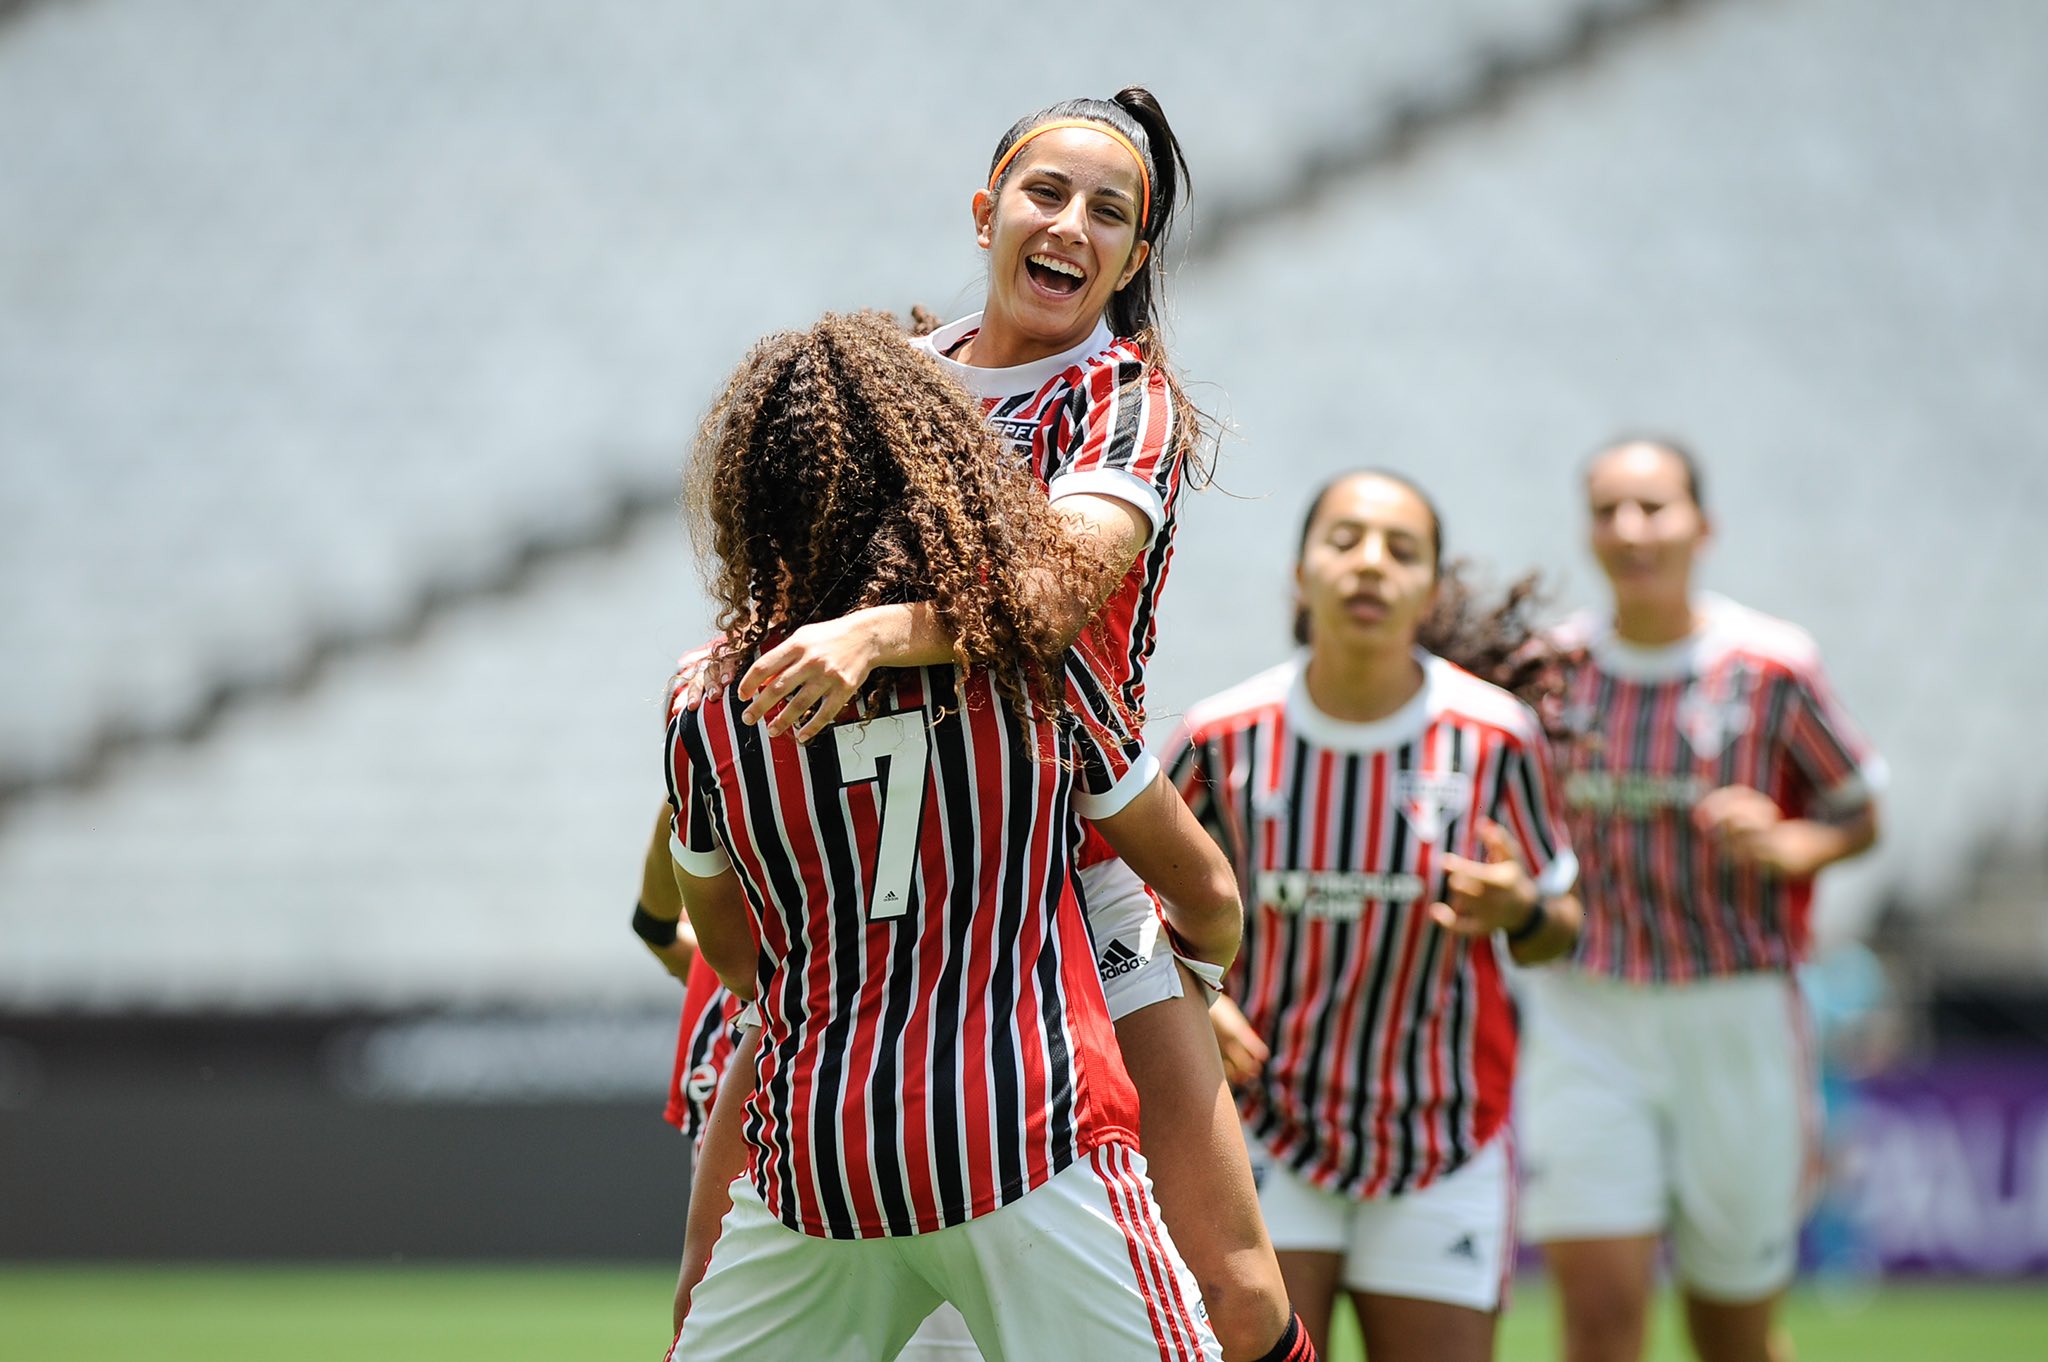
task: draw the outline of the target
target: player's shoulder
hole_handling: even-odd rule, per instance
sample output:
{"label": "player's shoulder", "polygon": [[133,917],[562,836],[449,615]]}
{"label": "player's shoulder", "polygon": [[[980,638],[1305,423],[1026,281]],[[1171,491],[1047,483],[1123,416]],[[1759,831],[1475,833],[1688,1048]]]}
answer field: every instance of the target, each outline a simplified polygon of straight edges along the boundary
{"label": "player's shoulder", "polygon": [[1282,709],[1301,668],[1300,658],[1293,657],[1253,675],[1224,690],[1196,702],[1187,709],[1185,726],[1195,741],[1203,741],[1223,731],[1253,726]]}
{"label": "player's shoulder", "polygon": [[1716,649],[1723,654],[1740,654],[1770,666],[1806,676],[1820,667],[1820,649],[1811,634],[1801,626],[1723,597],[1709,596],[1703,603]]}
{"label": "player's shoulder", "polygon": [[1497,730],[1520,744],[1531,742],[1541,736],[1541,725],[1534,711],[1515,695],[1444,658],[1429,653],[1426,664],[1430,709],[1434,715],[1451,716]]}

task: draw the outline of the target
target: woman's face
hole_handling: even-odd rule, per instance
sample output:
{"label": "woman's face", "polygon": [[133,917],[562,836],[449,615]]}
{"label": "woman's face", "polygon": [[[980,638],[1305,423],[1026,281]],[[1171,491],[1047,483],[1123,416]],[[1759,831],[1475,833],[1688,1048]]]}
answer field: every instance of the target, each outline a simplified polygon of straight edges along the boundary
{"label": "woman's face", "polygon": [[1393,479],[1365,473],[1342,480],[1324,495],[1314,514],[1296,573],[1300,603],[1307,614],[1312,647],[1412,646],[1421,622],[1433,602],[1437,587],[1436,528],[1429,507],[1412,489]]}
{"label": "woman's face", "polygon": [[1590,547],[1618,597],[1640,599],[1682,596],[1688,591],[1693,564],[1709,533],[1706,518],[1690,493],[1684,463],[1669,451],[1651,443],[1621,445],[1600,455],[1588,470],[1587,487],[1591,523]]}
{"label": "woman's face", "polygon": [[973,204],[978,243],[990,254],[988,292],[982,330],[1028,352],[1017,363],[1058,353],[1081,343],[1100,321],[1113,294],[1137,274],[1150,249],[1139,237],[1141,176],[1129,150],[1107,135],[1087,128],[1060,128],[1034,138],[1019,154],[996,193],[978,191]]}

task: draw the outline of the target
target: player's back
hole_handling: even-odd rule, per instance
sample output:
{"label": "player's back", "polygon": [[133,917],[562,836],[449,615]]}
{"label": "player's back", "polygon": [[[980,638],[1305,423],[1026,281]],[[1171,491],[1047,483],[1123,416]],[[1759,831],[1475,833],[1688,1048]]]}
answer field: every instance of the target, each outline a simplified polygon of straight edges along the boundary
{"label": "player's back", "polygon": [[915,1233],[959,1223],[1013,1201],[1109,1138],[1135,1143],[1135,1100],[1116,1053],[1071,879],[1077,801],[1113,786],[1130,748],[1077,736],[1081,719],[1023,715],[1001,698],[986,670],[941,666],[899,672],[884,704],[832,727],[807,746],[741,722],[742,702],[727,689],[671,725],[671,768],[683,854],[724,853],[743,884],[761,948],[763,1050],[756,1093],[746,1110],[754,1183],[772,1212],[803,1233],[843,1238]]}

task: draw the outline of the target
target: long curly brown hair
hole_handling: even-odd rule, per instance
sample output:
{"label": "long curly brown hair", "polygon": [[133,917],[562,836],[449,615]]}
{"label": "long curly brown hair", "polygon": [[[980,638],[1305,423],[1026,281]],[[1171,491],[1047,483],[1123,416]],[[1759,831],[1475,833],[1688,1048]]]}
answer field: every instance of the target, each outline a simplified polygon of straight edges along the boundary
{"label": "long curly brown hair", "polygon": [[[714,664],[725,676],[796,627],[876,605],[930,601],[953,638],[956,663],[988,666],[998,691],[1015,706],[1062,712],[1061,657],[1066,647],[1053,606],[1060,598],[1082,594],[1101,571],[1092,541],[1071,534],[1027,469],[1015,462],[987,429],[977,402],[956,386],[886,313],[828,314],[807,330],[776,333],[756,344],[703,420],[685,475],[684,504],[725,636]],[[890,681],[877,671],[863,693],[877,697]]]}

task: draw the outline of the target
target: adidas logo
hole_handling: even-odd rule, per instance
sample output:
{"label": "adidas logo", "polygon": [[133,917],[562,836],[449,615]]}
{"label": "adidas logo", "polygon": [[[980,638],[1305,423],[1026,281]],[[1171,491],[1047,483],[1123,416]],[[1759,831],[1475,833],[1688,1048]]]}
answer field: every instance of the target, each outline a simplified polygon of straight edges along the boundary
{"label": "adidas logo", "polygon": [[1477,1263],[1479,1259],[1477,1244],[1472,1234],[1466,1233],[1450,1246],[1447,1252],[1449,1257],[1460,1258],[1470,1262]]}
{"label": "adidas logo", "polygon": [[1119,939],[1114,939],[1098,961],[1098,970],[1101,978],[1106,981],[1121,977],[1142,967],[1145,962],[1142,957]]}

